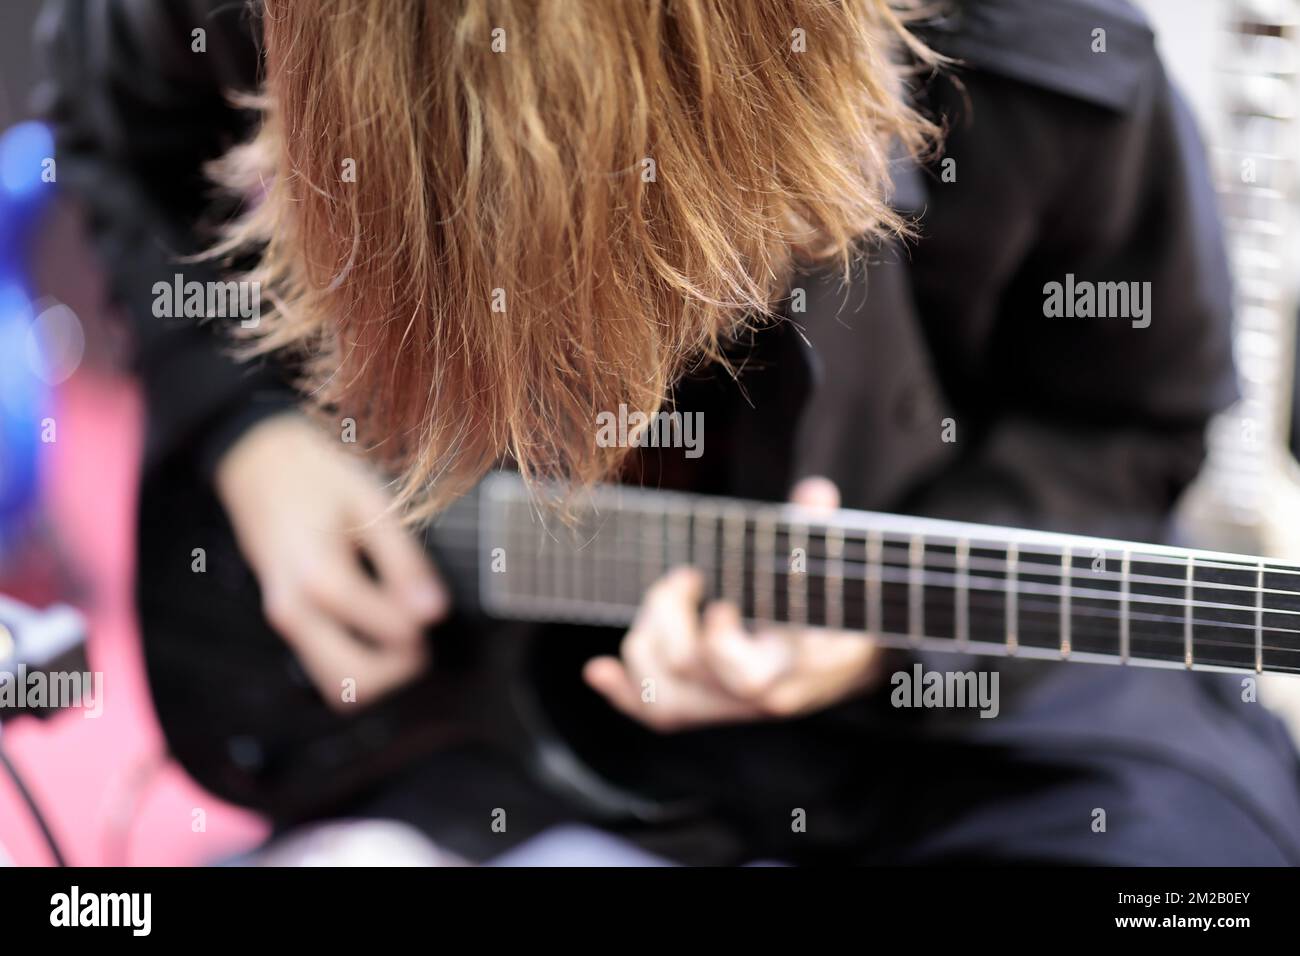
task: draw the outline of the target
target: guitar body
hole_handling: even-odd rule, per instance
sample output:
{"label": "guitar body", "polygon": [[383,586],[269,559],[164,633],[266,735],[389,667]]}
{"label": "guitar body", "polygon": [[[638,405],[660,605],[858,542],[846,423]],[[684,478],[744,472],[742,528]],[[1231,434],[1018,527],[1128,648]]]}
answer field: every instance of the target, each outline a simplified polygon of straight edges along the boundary
{"label": "guitar body", "polygon": [[[287,823],[330,814],[422,756],[457,747],[489,747],[507,756],[545,787],[596,818],[654,820],[692,812],[679,793],[641,781],[634,792],[598,777],[552,728],[549,711],[563,708],[573,721],[572,697],[589,694],[578,679],[582,659],[617,646],[620,630],[566,626],[562,635],[566,653],[548,655],[548,668],[572,674],[571,684],[548,680],[564,699],[559,705],[536,696],[534,649],[546,637],[544,625],[488,618],[477,607],[477,574],[430,542],[431,555],[453,592],[454,614],[430,635],[435,663],[424,679],[371,706],[340,712],[330,709],[261,612],[259,586],[239,551],[223,509],[204,482],[181,468],[159,472],[143,486],[138,528],[137,599],[149,684],[170,752],[197,782],[222,798]],[[644,738],[651,736],[606,712],[626,732]],[[205,571],[195,571],[195,548],[202,548]],[[604,709],[592,695],[588,705]]]}
{"label": "guitar body", "polygon": [[[488,618],[479,609],[477,567],[440,552],[436,534],[430,536],[430,552],[453,593],[455,615],[432,635],[435,663],[426,679],[373,707],[342,715],[327,708],[283,642],[264,620],[258,584],[243,560],[223,510],[206,482],[182,460],[153,469],[142,484],[138,526],[137,600],[148,674],[158,716],[173,754],[196,780],[221,797],[285,820],[326,813],[418,756],[441,748],[485,744],[508,753],[550,788],[560,790],[598,816],[657,818],[677,805],[672,790],[648,803],[597,779],[548,727],[550,703],[531,698],[535,675],[524,677],[543,629],[527,623]],[[678,392],[685,407],[707,409],[715,445],[729,435],[755,451],[754,465],[724,477],[715,466],[646,449],[629,463],[629,480],[654,487],[687,488],[779,499],[790,480],[787,469],[796,415],[810,382],[797,336],[784,324],[764,336],[753,354],[745,392],[719,389],[711,379],[683,382]],[[596,706],[578,677],[582,656],[616,648],[622,630],[568,626],[563,627],[564,654],[548,654],[548,666],[566,667],[573,673],[551,683],[566,712],[571,698]],[[206,572],[193,572],[194,548],[205,549]],[[657,741],[642,733],[633,748],[653,749]],[[637,781],[636,790],[654,791],[657,780]],[[601,703],[602,723],[619,720]]]}
{"label": "guitar body", "polygon": [[[328,708],[289,650],[262,617],[258,584],[241,557],[221,507],[203,481],[179,468],[157,474],[144,485],[139,520],[137,595],[147,670],[157,712],[172,753],[198,782],[221,797],[284,820],[324,813],[423,751],[486,737],[487,686],[476,685],[472,659],[488,658],[488,647],[522,650],[526,639],[469,643],[466,636],[482,627],[470,608],[440,631],[439,663],[423,681],[373,707],[342,714]],[[202,548],[206,570],[194,571],[195,548]],[[497,662],[496,670],[509,669],[510,662]]]}

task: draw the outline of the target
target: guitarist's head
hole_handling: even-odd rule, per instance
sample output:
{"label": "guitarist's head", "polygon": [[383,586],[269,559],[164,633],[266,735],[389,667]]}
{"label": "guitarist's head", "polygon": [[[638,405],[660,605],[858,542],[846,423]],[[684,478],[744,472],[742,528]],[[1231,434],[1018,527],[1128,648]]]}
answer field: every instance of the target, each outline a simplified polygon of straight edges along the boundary
{"label": "guitarist's head", "polygon": [[259,331],[262,347],[296,349],[305,361],[308,392],[337,417],[355,417],[362,442],[404,478],[409,500],[433,505],[466,488],[505,455],[528,475],[594,480],[614,469],[624,450],[597,446],[596,416],[621,405],[653,413],[687,363],[709,354],[741,323],[770,313],[800,261],[848,258],[858,240],[902,227],[887,205],[889,153],[898,143],[918,149],[929,132],[901,96],[900,49],[925,57],[885,0],[266,0],[266,115],[259,135],[223,161],[226,181],[261,195],[226,247],[254,245],[262,251],[255,274],[272,305]]}

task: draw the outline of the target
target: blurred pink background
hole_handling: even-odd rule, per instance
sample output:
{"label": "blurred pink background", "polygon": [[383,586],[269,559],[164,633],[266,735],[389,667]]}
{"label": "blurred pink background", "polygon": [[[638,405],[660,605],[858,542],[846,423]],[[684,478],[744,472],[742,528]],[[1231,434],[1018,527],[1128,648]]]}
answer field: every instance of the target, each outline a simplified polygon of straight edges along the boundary
{"label": "blurred pink background", "polygon": [[[86,365],[58,389],[56,410],[60,440],[52,445],[44,473],[45,539],[55,542],[62,576],[78,583],[72,601],[88,619],[90,669],[104,672],[104,705],[101,717],[86,720],[80,712],[62,712],[46,722],[25,716],[4,725],[0,741],[40,805],[70,865],[195,865],[222,861],[261,842],[266,828],[256,817],[225,804],[198,788],[165,753],[146,685],[131,597],[136,462],[141,440],[141,408],[134,386],[121,376]],[[46,865],[52,861],[40,834],[8,778],[0,774],[0,851],[18,865]],[[45,574],[38,557],[16,570],[27,590],[39,589]],[[206,831],[193,832],[195,808],[205,811]],[[0,590],[27,596],[0,577]]]}

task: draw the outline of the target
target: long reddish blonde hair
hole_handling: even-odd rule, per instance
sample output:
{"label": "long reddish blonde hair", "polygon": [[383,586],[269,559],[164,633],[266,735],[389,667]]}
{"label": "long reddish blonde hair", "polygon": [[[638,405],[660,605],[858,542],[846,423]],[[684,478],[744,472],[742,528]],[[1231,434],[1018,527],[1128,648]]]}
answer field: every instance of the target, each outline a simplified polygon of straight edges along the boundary
{"label": "long reddish blonde hair", "polygon": [[772,314],[799,263],[838,258],[846,267],[860,241],[905,227],[887,204],[891,149],[921,150],[932,130],[904,101],[900,52],[927,56],[886,0],[265,0],[265,117],[255,140],[229,154],[217,168],[224,183],[259,197],[230,229],[218,252],[258,251],[252,275],[271,296],[254,348],[296,352],[312,402],[335,419],[354,417],[361,443],[400,480],[400,500],[424,514],[463,491],[503,458],[513,459],[525,476],[588,482],[611,474],[626,450],[597,445],[597,415],[621,406],[654,414],[688,363],[717,354],[727,336]]}

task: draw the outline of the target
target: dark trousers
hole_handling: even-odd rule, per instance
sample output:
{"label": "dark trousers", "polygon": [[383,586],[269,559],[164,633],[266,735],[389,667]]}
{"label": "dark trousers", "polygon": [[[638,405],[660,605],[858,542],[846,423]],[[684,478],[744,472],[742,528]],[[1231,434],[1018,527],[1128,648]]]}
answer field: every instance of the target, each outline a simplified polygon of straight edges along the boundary
{"label": "dark trousers", "polygon": [[[715,735],[708,765],[725,792],[700,816],[660,825],[618,823],[609,829],[654,853],[685,864],[730,864],[761,859],[793,863],[934,864],[970,863],[1205,866],[1300,865],[1300,768],[1285,728],[1257,703],[1242,703],[1236,678],[1073,665],[1054,670],[1015,713],[949,733],[854,738],[829,744],[826,730],[809,721],[789,731],[820,734],[806,744],[804,768],[783,750],[763,746],[762,732]],[[422,759],[349,808],[352,813],[409,821],[437,842],[475,860],[489,859],[547,828],[569,822],[593,823],[582,811],[543,790],[513,761],[485,749],[459,748]],[[505,811],[505,832],[491,826],[497,810]]]}

